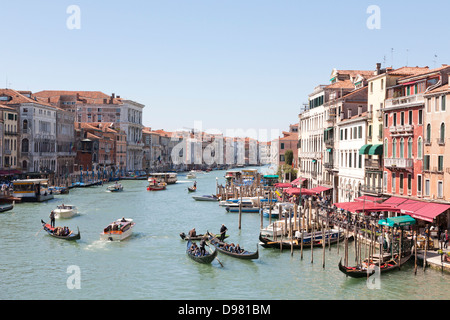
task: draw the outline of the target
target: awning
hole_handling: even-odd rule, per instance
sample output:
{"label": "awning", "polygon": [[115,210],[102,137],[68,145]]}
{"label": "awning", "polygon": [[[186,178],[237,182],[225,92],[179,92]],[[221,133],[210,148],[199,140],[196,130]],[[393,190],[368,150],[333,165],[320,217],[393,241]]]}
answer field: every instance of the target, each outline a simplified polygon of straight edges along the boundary
{"label": "awning", "polygon": [[371,147],[368,152],[369,155],[382,155],[383,153],[383,145],[381,144],[377,145],[375,145],[371,146]]}
{"label": "awning", "polygon": [[383,198],[379,197],[370,196],[364,195],[366,196],[362,196],[355,199],[355,201],[368,202],[374,202],[381,203],[383,200]]}
{"label": "awning", "polygon": [[320,186],[315,188],[309,189],[312,191],[319,193],[330,190],[331,189],[333,188],[326,187]]}
{"label": "awning", "polygon": [[415,219],[407,215],[403,216],[401,216],[388,218],[383,220],[379,220],[378,224],[381,225],[392,227],[396,227],[413,225],[417,222],[416,221]]}
{"label": "awning", "polygon": [[303,183],[305,180],[306,182],[306,178],[298,178],[291,182],[292,185],[299,185]]}
{"label": "awning", "polygon": [[331,148],[327,148],[326,151],[330,153],[333,151]]}
{"label": "awning", "polygon": [[273,185],[276,187],[279,188],[289,188],[293,186],[289,183],[277,183]]}
{"label": "awning", "polygon": [[277,175],[264,175],[263,178],[266,179],[277,179],[280,177]]}
{"label": "awning", "polygon": [[399,209],[401,213],[409,215],[414,218],[431,222],[439,215],[449,209],[450,209],[450,205],[413,200],[397,197],[392,197],[382,203],[392,206],[391,207]]}
{"label": "awning", "polygon": [[361,155],[366,154],[368,154],[369,151],[372,146],[371,144],[367,144],[360,148],[359,154]]}
{"label": "awning", "polygon": [[293,188],[288,188],[283,191],[291,195],[314,195],[317,193],[309,189],[292,187]]}

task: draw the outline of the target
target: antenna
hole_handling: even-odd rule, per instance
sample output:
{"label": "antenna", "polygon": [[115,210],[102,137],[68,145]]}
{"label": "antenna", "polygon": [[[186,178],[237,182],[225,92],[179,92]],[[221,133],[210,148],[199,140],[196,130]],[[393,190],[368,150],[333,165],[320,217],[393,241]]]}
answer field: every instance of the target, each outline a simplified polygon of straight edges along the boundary
{"label": "antenna", "polygon": [[391,66],[393,69],[394,61],[394,48],[391,48]]}
{"label": "antenna", "polygon": [[437,58],[438,57],[436,53],[434,56],[435,59],[433,60],[434,64],[434,68],[436,68]]}

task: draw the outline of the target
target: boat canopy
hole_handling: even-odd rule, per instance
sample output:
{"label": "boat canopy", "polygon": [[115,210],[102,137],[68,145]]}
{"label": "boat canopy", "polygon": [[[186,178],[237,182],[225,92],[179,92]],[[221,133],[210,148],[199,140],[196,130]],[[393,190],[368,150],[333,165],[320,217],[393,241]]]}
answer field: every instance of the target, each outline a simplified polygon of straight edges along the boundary
{"label": "boat canopy", "polygon": [[404,216],[393,217],[377,221],[379,225],[382,225],[392,227],[396,227],[413,225],[417,222],[416,221],[415,219],[408,215],[404,215]]}

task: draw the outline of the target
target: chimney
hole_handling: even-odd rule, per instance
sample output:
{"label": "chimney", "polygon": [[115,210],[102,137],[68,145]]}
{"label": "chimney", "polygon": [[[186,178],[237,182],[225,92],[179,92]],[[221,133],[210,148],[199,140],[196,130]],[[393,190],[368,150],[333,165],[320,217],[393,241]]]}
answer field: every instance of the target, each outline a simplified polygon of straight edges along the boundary
{"label": "chimney", "polygon": [[115,97],[115,93],[112,93],[112,97],[114,100]]}
{"label": "chimney", "polygon": [[381,63],[377,63],[376,66],[376,75],[382,74],[381,73]]}

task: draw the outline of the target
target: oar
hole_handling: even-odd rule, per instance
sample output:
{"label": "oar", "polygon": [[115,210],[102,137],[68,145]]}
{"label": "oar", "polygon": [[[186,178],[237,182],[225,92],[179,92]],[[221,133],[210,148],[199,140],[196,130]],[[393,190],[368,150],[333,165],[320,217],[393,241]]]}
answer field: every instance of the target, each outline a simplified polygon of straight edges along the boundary
{"label": "oar", "polygon": [[[219,262],[219,263],[223,268],[223,265],[219,259],[218,259],[216,255],[215,259]],[[210,247],[208,246],[210,245],[207,245],[211,254],[213,254],[213,252],[212,252]]]}
{"label": "oar", "polygon": [[39,232],[43,230],[45,227],[45,223],[42,228],[34,235],[37,236]]}

